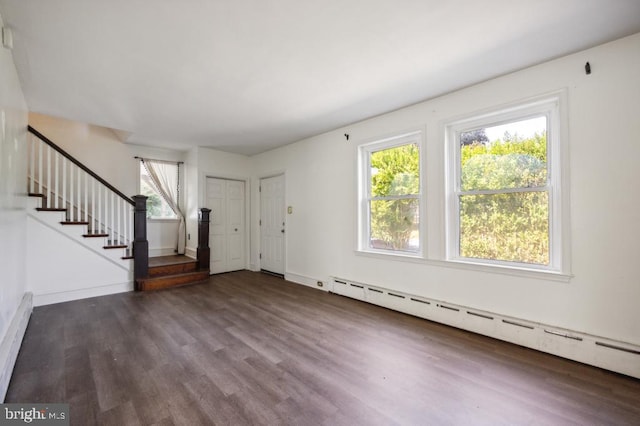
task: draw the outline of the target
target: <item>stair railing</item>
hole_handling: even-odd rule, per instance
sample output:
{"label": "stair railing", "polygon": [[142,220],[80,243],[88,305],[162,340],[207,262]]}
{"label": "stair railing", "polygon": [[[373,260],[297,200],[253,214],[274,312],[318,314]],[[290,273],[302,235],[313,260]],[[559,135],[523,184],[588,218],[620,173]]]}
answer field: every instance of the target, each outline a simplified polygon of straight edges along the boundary
{"label": "stair railing", "polygon": [[89,234],[104,234],[108,239],[108,246],[119,246],[126,249],[126,257],[132,256],[133,226],[133,217],[134,201],[125,195],[35,129],[29,126],[28,149],[28,191],[30,195],[37,195],[43,198],[42,209],[53,209],[67,212],[66,222],[87,223]]}

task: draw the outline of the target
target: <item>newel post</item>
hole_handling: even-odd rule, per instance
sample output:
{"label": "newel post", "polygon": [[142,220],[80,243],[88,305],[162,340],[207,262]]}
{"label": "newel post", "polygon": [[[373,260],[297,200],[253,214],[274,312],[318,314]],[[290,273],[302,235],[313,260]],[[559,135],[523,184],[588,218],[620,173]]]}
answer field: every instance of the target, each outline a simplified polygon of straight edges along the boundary
{"label": "newel post", "polygon": [[135,203],[134,212],[134,240],[133,244],[134,266],[134,279],[136,283],[136,290],[137,288],[137,279],[148,278],[148,262],[149,256],[147,234],[147,220],[146,215],[147,209],[146,205],[148,197],[141,195],[136,195],[132,197]]}
{"label": "newel post", "polygon": [[200,270],[210,270],[210,259],[209,236],[209,231],[210,215],[211,209],[205,208],[201,208],[199,217],[198,228],[198,241],[197,256],[198,266]]}

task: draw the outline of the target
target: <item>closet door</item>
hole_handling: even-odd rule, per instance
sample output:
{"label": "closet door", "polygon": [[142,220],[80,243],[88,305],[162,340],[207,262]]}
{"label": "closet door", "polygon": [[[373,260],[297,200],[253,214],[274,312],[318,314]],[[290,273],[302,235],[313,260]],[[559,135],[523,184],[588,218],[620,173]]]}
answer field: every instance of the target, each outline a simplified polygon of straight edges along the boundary
{"label": "closet door", "polygon": [[211,251],[210,270],[212,274],[245,269],[245,252],[244,248],[245,234],[245,182],[241,181],[213,178],[207,178],[206,185],[206,207],[211,209],[211,214],[209,232],[210,247]]}

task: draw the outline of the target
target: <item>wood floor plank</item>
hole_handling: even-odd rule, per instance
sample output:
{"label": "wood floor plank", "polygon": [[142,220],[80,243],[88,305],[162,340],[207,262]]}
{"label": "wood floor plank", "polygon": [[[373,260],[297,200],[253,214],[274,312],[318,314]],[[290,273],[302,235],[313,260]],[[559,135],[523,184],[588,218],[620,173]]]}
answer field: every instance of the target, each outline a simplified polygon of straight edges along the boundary
{"label": "wood floor plank", "polygon": [[6,402],[69,402],[72,425],[303,425],[540,425],[591,424],[640,425],[640,380],[634,379],[496,340],[291,283],[269,275],[244,271],[214,276],[206,283],[148,293],[125,293],[34,308],[6,397]]}

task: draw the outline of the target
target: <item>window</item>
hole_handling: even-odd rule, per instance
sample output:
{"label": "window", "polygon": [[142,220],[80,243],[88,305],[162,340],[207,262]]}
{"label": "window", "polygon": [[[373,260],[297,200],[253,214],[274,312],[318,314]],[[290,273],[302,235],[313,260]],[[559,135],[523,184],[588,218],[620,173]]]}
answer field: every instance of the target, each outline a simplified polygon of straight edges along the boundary
{"label": "window", "polygon": [[421,202],[420,151],[420,133],[413,133],[360,146],[360,227],[359,250],[386,253],[395,253],[413,255],[421,255],[420,218]]}
{"label": "window", "polygon": [[449,162],[448,191],[448,255],[449,259],[562,272],[561,205],[559,107],[559,96],[501,111],[456,122],[447,126],[447,143]]}
{"label": "window", "polygon": [[[140,163],[140,188],[141,194],[147,196],[147,218],[152,219],[178,219],[176,214],[157,190],[148,173],[142,161]],[[178,174],[178,166],[175,164],[167,164],[166,167],[174,167],[176,175]]]}

